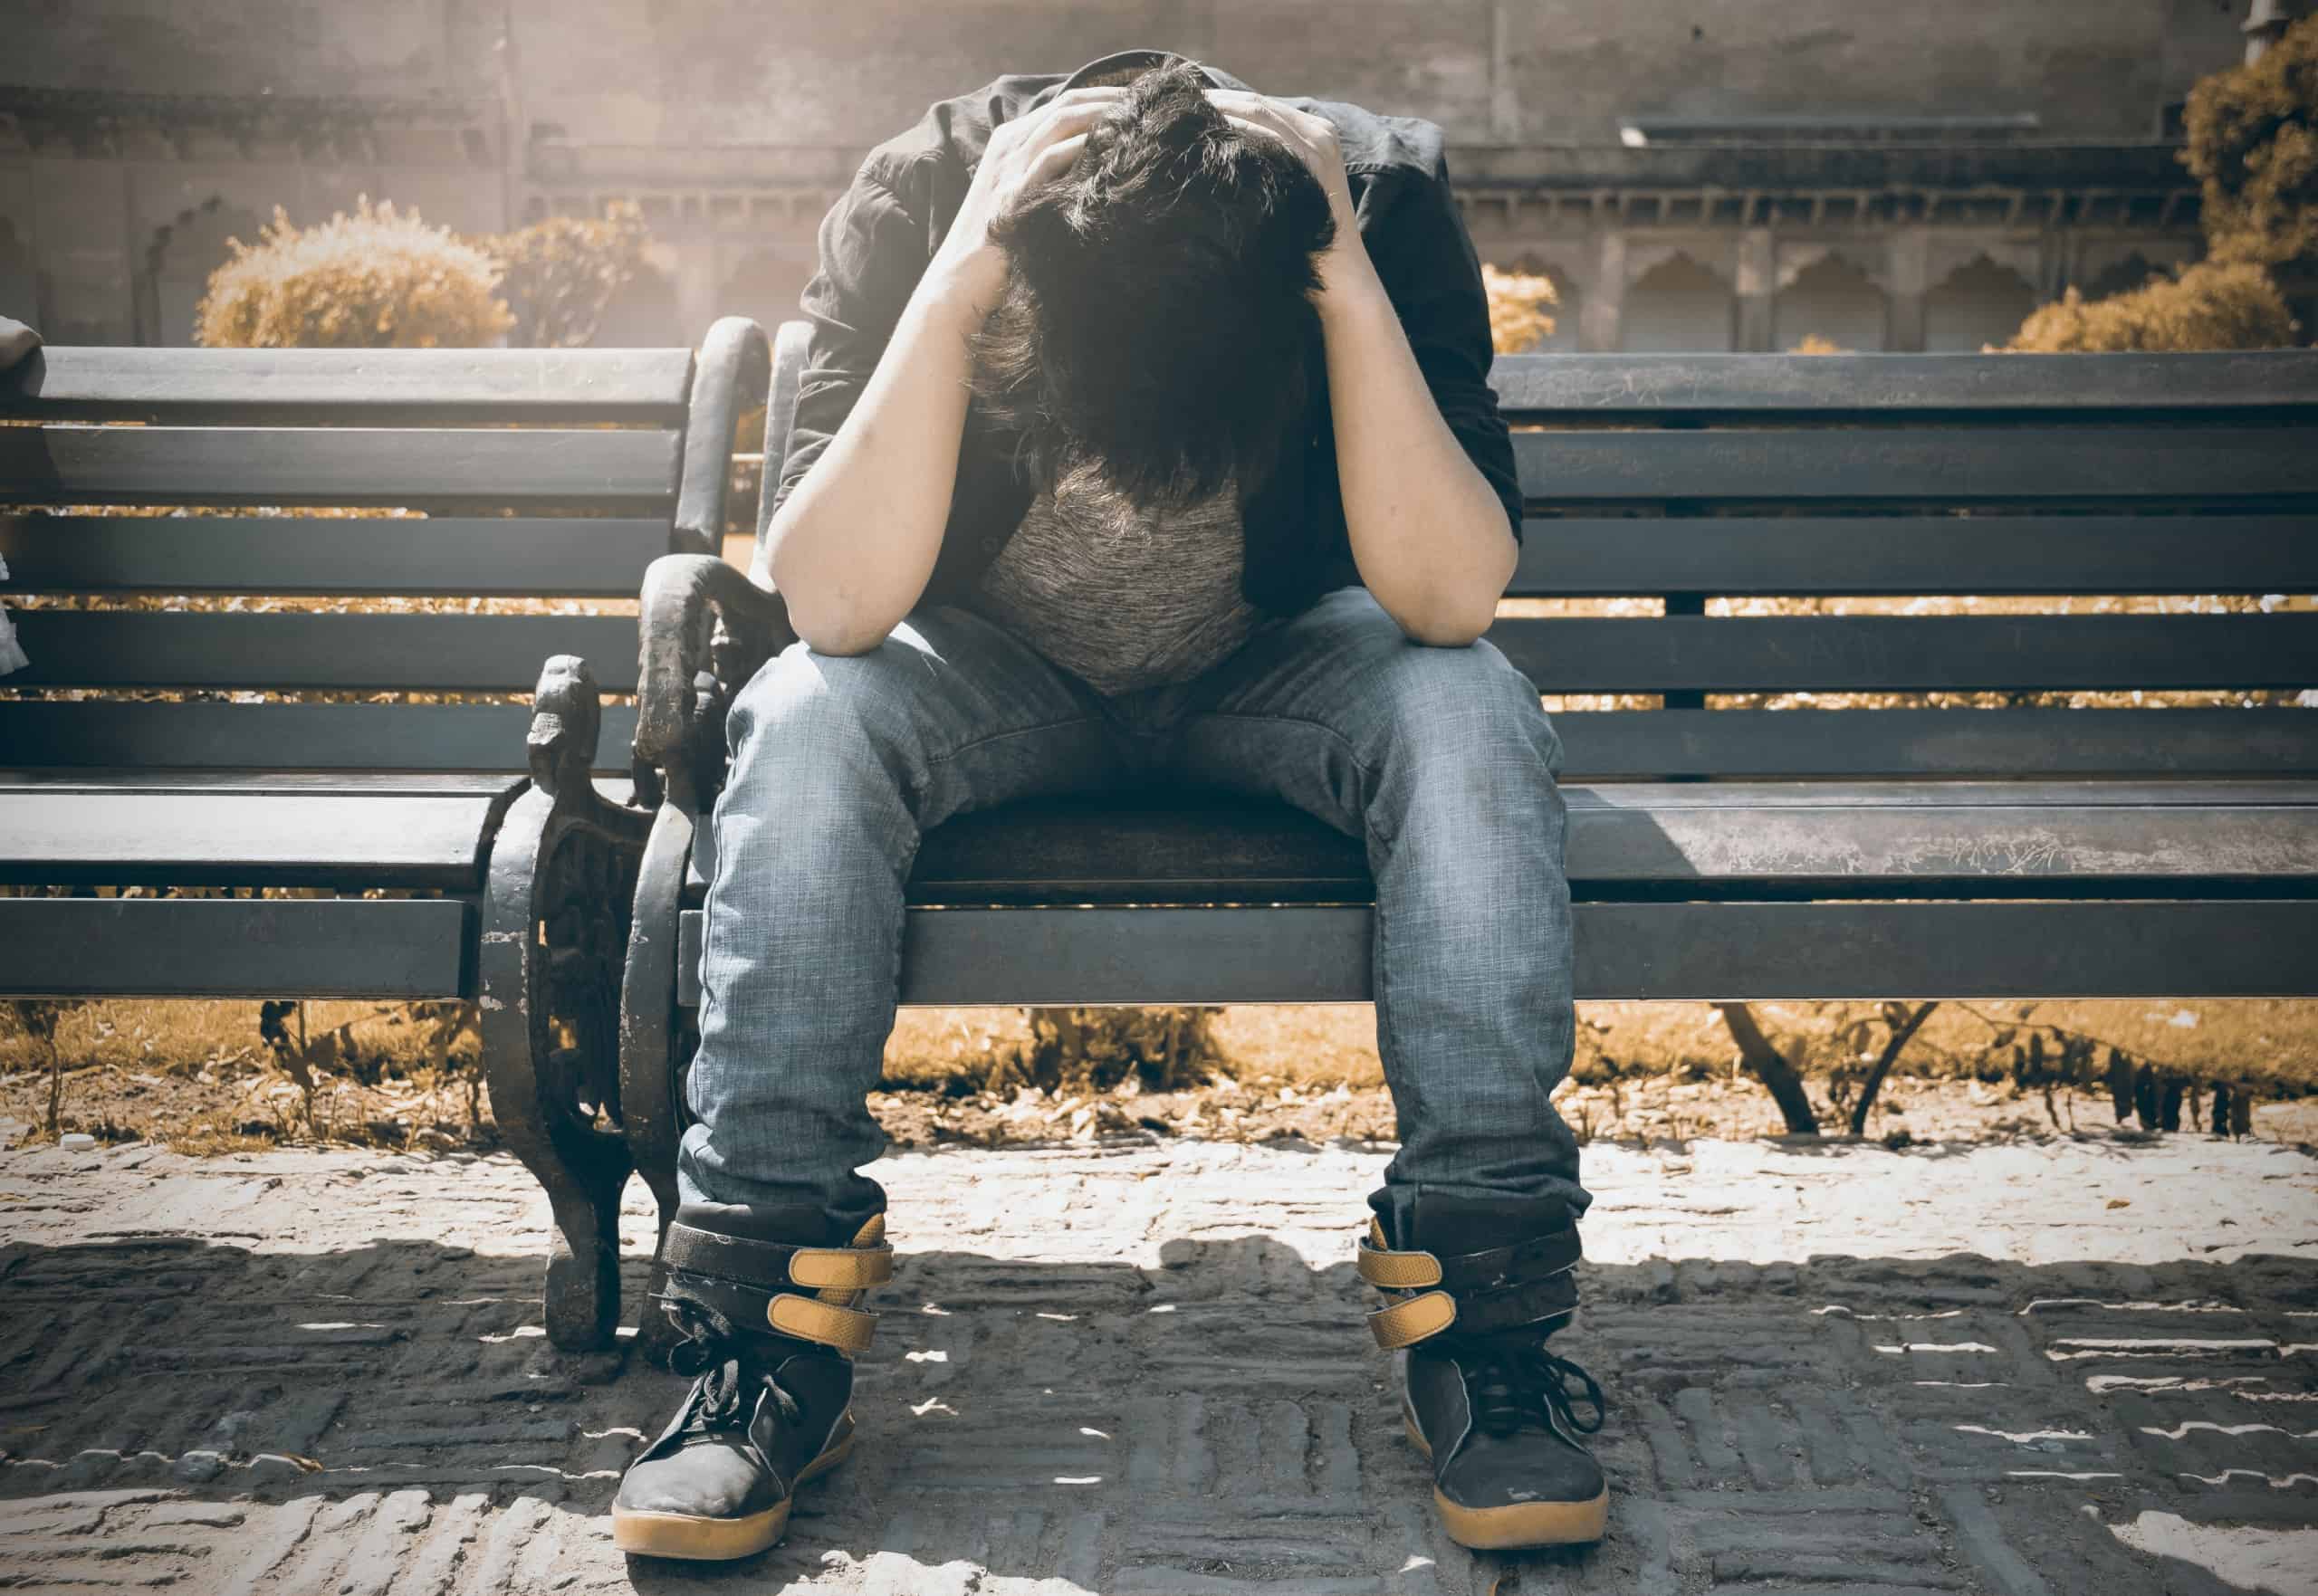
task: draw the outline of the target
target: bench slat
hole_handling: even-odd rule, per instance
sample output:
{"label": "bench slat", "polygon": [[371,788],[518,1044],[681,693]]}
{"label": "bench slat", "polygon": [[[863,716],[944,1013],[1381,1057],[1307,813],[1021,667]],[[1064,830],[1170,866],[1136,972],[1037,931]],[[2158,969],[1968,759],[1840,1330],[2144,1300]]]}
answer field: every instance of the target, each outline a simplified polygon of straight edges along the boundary
{"label": "bench slat", "polygon": [[274,505],[424,505],[475,502],[509,505],[598,503],[642,509],[666,503],[675,493],[681,435],[666,431],[120,426],[0,427],[0,502]]}
{"label": "bench slat", "polygon": [[2299,350],[2221,354],[2113,353],[2085,355],[1885,354],[1785,358],[1758,354],[1523,354],[1497,356],[1489,376],[1504,411],[1554,413],[1652,417],[1800,412],[1817,416],[1949,412],[2217,411],[2318,406],[2318,368]]}
{"label": "bench slat", "polygon": [[2318,775],[2318,713],[2298,709],[2184,708],[2140,710],[2026,708],[2023,709],[1670,710],[1556,713],[1552,719],[1565,743],[1565,779],[1849,777]]}
{"label": "bench slat", "polygon": [[1590,597],[1685,592],[1715,595],[1958,595],[2294,593],[2318,590],[2318,530],[2310,516],[1951,516],[1876,517],[1537,518],[1528,521],[1510,597]]}
{"label": "bench slat", "polygon": [[[512,704],[263,704],[37,700],[0,702],[0,741],[14,765],[70,769],[398,771],[521,771],[532,710]],[[599,773],[627,773],[637,712],[632,704],[605,705],[596,767]]]}
{"label": "bench slat", "polygon": [[[2209,616],[1551,618],[1499,620],[1488,636],[1546,693],[2230,688],[2304,687],[2318,682],[2318,615]],[[548,654],[585,655],[607,691],[632,692],[637,679],[635,619],[624,616],[439,616],[29,610],[16,618],[32,664],[11,682],[23,686],[528,690]]]}
{"label": "bench slat", "polygon": [[1499,619],[1487,636],[1546,693],[1732,692],[2304,687],[2318,683],[2318,614],[2263,616],[1574,617]]}
{"label": "bench slat", "polygon": [[[1566,747],[1566,779],[1674,778],[2318,775],[2318,714],[2294,710],[2193,709],[2150,710],[1942,710],[1561,712],[1553,718]],[[531,712],[518,705],[245,704],[0,701],[0,740],[14,762],[32,767],[448,771],[518,769]],[[597,767],[600,773],[625,773],[636,721],[633,705],[606,705]]]}
{"label": "bench slat", "polygon": [[500,597],[541,595],[635,597],[648,562],[672,550],[666,521],[608,518],[464,519],[31,516],[0,516],[0,553],[14,592],[120,592]]}
{"label": "bench slat", "polygon": [[51,346],[0,381],[0,418],[90,418],[244,422],[275,416],[313,424],[316,415],[373,421],[400,416],[437,425],[453,418],[501,422],[562,418],[576,421],[681,420],[691,383],[693,355],[689,349],[484,349],[387,350],[143,349]]}
{"label": "bench slat", "polygon": [[24,884],[209,885],[426,888],[457,892],[480,889],[484,848],[522,784],[510,776],[493,792],[430,793],[388,788],[374,792],[162,791],[142,784],[125,790],[0,788],[0,834],[9,839],[0,864],[0,883]]}
{"label": "bench slat", "polygon": [[[1690,778],[2061,776],[2281,776],[2318,774],[2318,715],[2297,710],[2190,709],[2150,710],[1942,710],[1561,712],[1553,717],[1566,747],[1566,779]],[[518,769],[531,712],[518,705],[156,703],[103,701],[0,701],[0,740],[14,762],[30,767],[448,771]],[[597,769],[624,774],[635,731],[633,705],[606,705]]]}
{"label": "bench slat", "polygon": [[474,941],[474,907],[462,900],[218,900],[0,898],[1,996],[33,998],[133,996],[158,998],[263,999],[284,996],[381,999],[444,999],[474,997],[477,988],[468,954]]}
{"label": "bench slat", "polygon": [[[1986,999],[2140,997],[2295,997],[2317,994],[2318,902],[2195,901],[2075,903],[1584,903],[1576,908],[1576,995],[1584,999]],[[900,1001],[911,1006],[1373,1001],[1370,911],[1363,906],[1261,908],[916,909],[908,918]],[[679,1001],[698,1004],[701,913],[689,911],[680,922]]]}
{"label": "bench slat", "polygon": [[1707,501],[1992,502],[2049,500],[2207,500],[2318,493],[2318,443],[2312,428],[2052,426],[2026,424],[1997,427],[1741,428],[1694,431],[1516,431],[1511,438],[1523,492],[1537,502]]}
{"label": "bench slat", "polygon": [[585,656],[606,691],[632,692],[637,680],[637,622],[632,616],[489,616],[30,610],[13,616],[31,664],[9,679],[10,686],[326,689],[529,692],[549,655],[568,653]]}
{"label": "bench slat", "polygon": [[[2010,783],[1642,784],[1566,787],[1568,876],[1579,899],[1651,892],[1839,895],[2147,895],[2168,883],[2194,883],[2204,896],[2223,882],[2318,894],[2318,782]],[[1372,891],[1362,846],[1316,819],[1282,806],[1242,806],[1189,793],[1170,805],[1077,799],[1022,803],[960,817],[927,835],[908,888],[913,904],[1365,900]]]}

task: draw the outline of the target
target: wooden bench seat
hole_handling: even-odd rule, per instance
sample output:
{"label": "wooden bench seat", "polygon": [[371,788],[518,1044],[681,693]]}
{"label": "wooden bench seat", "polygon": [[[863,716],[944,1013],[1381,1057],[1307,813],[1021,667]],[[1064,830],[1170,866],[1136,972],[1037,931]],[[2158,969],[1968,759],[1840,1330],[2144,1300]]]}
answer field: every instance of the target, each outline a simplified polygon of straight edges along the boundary
{"label": "wooden bench seat", "polygon": [[[1958,997],[2136,994],[2159,980],[2171,995],[2258,995],[2305,983],[2309,948],[2318,944],[2318,900],[2261,907],[2257,900],[2318,889],[2318,781],[1608,783],[1568,787],[1568,868],[1579,925],[1582,998],[1882,995],[1907,970],[1945,969],[1940,992]],[[1186,793],[1167,803],[1038,799],[961,817],[928,833],[907,890],[915,918],[903,978],[905,1003],[1367,1001],[1369,874],[1360,845],[1296,810]],[[1814,904],[1830,931],[1785,947],[1745,948],[1736,906]],[[1289,935],[1290,921],[1259,915],[1227,969],[1209,939],[1238,934],[1239,905],[1350,906],[1303,921],[1320,931]],[[1097,938],[1106,921],[1075,906],[1106,906],[1126,956],[1094,995],[1086,951],[1058,952],[1054,942]],[[2150,963],[2116,964],[2110,924],[2122,904],[2150,931]],[[683,915],[680,1001],[695,1004],[700,910]],[[1144,913],[1152,904],[1195,910],[1166,941]],[[1753,922],[1791,930],[1798,921],[1783,908]],[[1921,932],[1902,968],[1894,936]],[[1949,904],[1946,921],[1922,916],[1928,900]],[[1943,965],[1940,943],[1963,939]]]}
{"label": "wooden bench seat", "polygon": [[[1580,997],[1633,999],[2318,995],[2318,358],[2281,353],[2196,356],[1513,356],[1494,367],[1528,505],[1520,564],[1489,638],[1536,683],[1563,741]],[[908,1004],[1357,1001],[1370,997],[1371,886],[1361,846],[1285,806],[1161,788],[1106,798],[1029,801],[954,818],[925,836],[909,884],[900,997]],[[637,776],[664,798],[640,874],[622,1003],[622,1116],[640,1168],[669,1213],[698,979],[703,884],[690,840],[722,778],[716,731],[732,691],[790,637],[760,539],[754,585],[680,556],[656,564],[646,588]],[[777,339],[766,473],[776,475],[806,341],[796,323]]]}
{"label": "wooden bench seat", "polygon": [[[0,377],[0,546],[10,609],[31,664],[0,683],[0,997],[310,997],[478,1000],[496,1126],[545,1184],[561,1224],[592,1238],[630,1171],[612,1077],[617,983],[647,817],[625,806],[627,758],[634,710],[598,700],[637,683],[636,590],[654,559],[721,547],[734,419],[765,392],[769,349],[755,324],[732,320],[692,349],[260,350],[46,349]],[[550,1325],[567,1343],[599,1338],[618,1299],[593,1240],[551,1262]]]}

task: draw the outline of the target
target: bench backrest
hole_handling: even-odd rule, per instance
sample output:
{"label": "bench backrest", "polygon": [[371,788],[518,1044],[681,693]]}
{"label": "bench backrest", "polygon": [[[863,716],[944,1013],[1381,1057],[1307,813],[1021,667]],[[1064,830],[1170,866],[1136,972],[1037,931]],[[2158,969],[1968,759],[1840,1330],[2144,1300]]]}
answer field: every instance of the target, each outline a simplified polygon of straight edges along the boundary
{"label": "bench backrest", "polygon": [[[1520,568],[1489,636],[1549,694],[1573,778],[2310,774],[2318,771],[2318,709],[2246,702],[2318,687],[2318,352],[2221,355],[1500,356],[1492,371],[1529,502]],[[2055,613],[2059,597],[2283,596],[2269,613]],[[775,481],[804,348],[801,322],[777,337],[765,480]],[[1821,600],[1828,613],[1738,614],[1769,597]],[[1959,613],[1907,613],[1909,600],[1987,599]],[[2118,707],[2064,708],[2051,694],[2125,695]]]}
{"label": "bench backrest", "polygon": [[[329,351],[50,348],[0,379],[0,554],[11,574],[4,588],[31,667],[0,679],[0,760],[11,767],[441,771],[522,769],[529,697],[550,655],[581,654],[608,693],[632,693],[637,662],[634,601],[648,561],[669,551],[715,551],[723,525],[733,411],[763,382],[763,335],[749,321],[720,322],[698,358],[689,349]],[[599,766],[625,770],[634,710],[608,711]],[[314,508],[417,512],[411,517],[283,515]],[[369,600],[357,614],[312,600]]]}

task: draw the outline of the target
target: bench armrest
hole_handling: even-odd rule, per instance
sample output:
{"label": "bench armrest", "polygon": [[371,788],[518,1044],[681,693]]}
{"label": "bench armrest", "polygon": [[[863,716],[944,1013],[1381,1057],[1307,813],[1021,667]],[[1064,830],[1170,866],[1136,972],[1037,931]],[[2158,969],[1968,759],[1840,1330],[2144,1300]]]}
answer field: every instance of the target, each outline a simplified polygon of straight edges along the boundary
{"label": "bench armrest", "polygon": [[733,694],[770,658],[795,639],[783,600],[723,560],[704,554],[663,556],[648,567],[641,593],[639,701],[633,769],[639,801],[655,805],[669,798],[695,813],[722,783],[723,758],[723,717]]}
{"label": "bench armrest", "polygon": [[732,453],[737,422],[749,406],[766,401],[771,376],[771,352],[767,335],[756,322],[745,317],[724,317],[714,322],[703,341],[694,365],[675,520],[675,546],[714,555],[723,549],[733,470]]}

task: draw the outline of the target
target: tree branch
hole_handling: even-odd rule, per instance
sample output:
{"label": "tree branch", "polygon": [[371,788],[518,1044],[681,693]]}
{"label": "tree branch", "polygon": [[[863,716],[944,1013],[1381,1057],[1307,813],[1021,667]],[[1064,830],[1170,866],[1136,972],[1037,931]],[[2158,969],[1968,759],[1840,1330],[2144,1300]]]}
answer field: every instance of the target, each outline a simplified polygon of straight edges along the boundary
{"label": "tree branch", "polygon": [[1817,1135],[1820,1126],[1796,1071],[1767,1038],[1744,1002],[1716,1003],[1746,1064],[1768,1089],[1779,1107],[1789,1132]]}
{"label": "tree branch", "polygon": [[1886,1010],[1886,1018],[1892,1028],[1884,1048],[1864,1081],[1859,1099],[1852,1112],[1849,1129],[1853,1135],[1863,1134],[1870,1111],[1888,1074],[1901,1052],[1939,1004],[1935,1001],[1926,1001],[1902,1018],[1896,1004]]}

